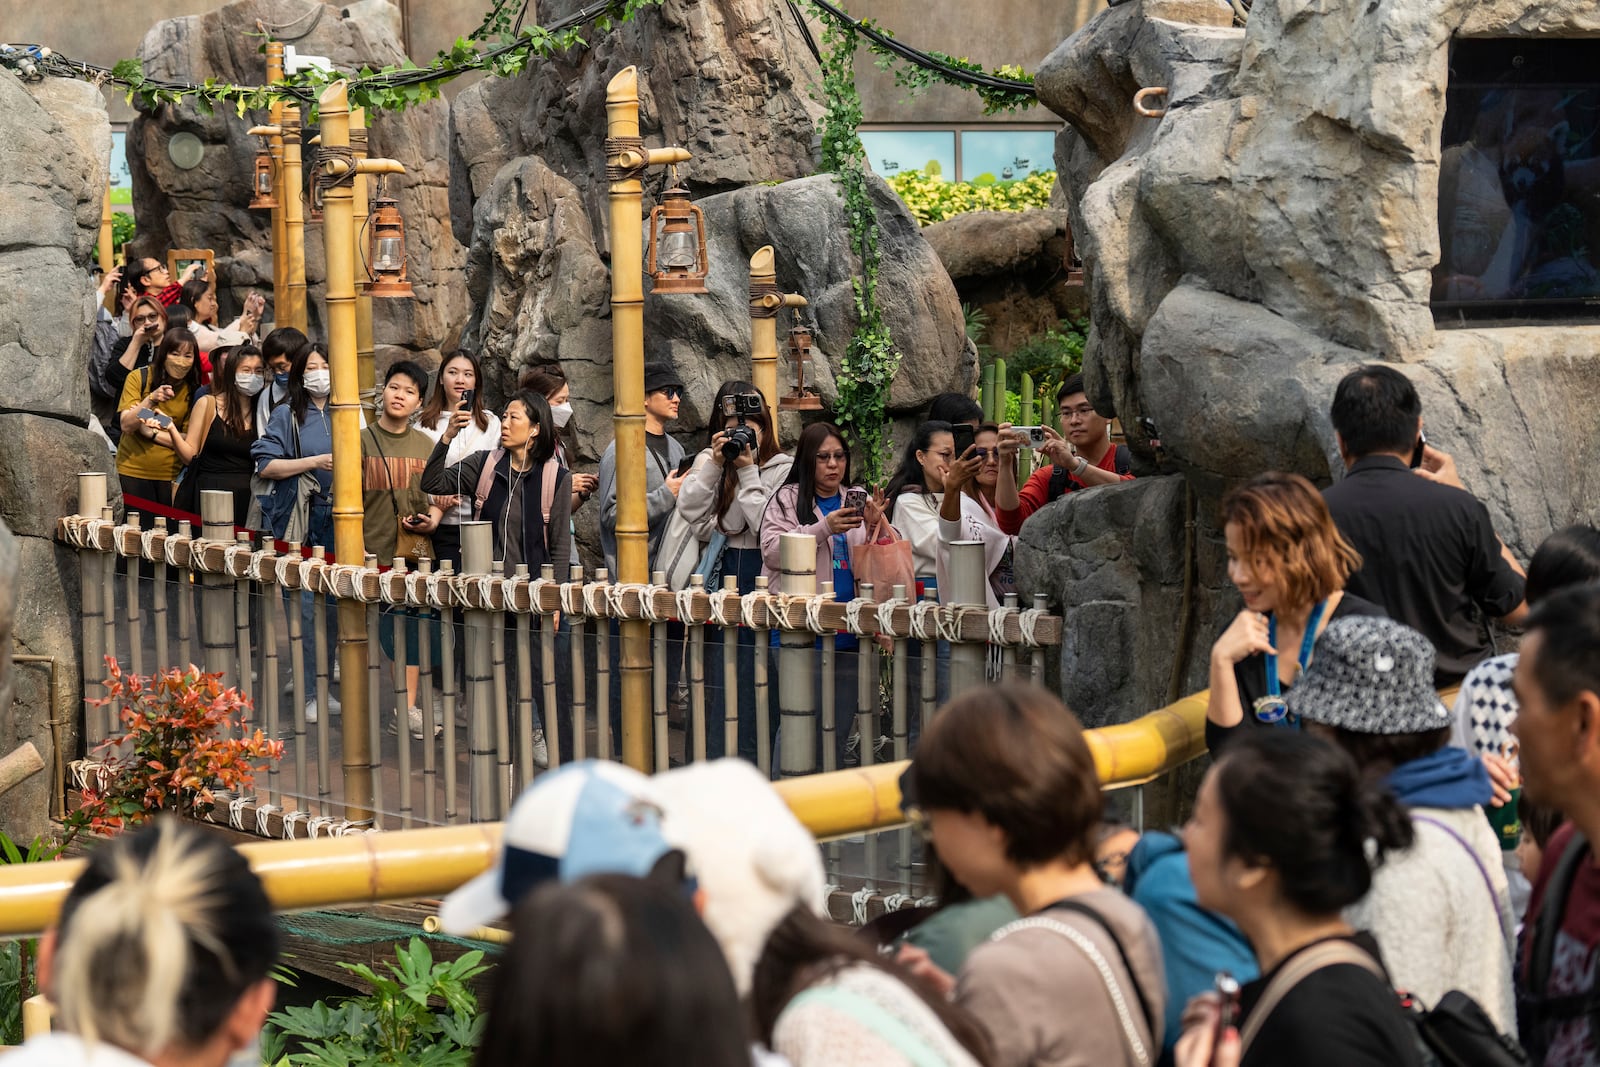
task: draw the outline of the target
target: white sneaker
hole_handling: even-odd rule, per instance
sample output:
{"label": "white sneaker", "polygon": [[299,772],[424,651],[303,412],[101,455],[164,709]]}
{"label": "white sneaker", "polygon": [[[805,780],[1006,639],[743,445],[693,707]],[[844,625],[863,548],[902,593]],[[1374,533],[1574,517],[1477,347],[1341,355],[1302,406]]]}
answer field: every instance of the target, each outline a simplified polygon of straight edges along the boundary
{"label": "white sneaker", "polygon": [[308,724],[314,724],[318,722],[319,715],[317,702],[313,699],[306,702],[304,707],[305,721]]}
{"label": "white sneaker", "polygon": [[533,732],[533,759],[536,766],[542,769],[549,768],[549,757],[547,744],[542,728],[536,727]]}
{"label": "white sneaker", "polygon": [[[407,716],[410,733],[413,739],[419,740],[423,739],[425,714],[421,708],[413,706],[408,709]],[[443,725],[436,713],[433,728],[433,736],[437,737],[443,734]]]}

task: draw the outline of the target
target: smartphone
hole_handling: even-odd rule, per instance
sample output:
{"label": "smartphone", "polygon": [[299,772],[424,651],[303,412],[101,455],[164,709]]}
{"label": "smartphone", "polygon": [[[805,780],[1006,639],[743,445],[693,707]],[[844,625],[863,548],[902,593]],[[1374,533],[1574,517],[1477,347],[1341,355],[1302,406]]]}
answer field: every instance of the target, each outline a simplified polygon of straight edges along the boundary
{"label": "smartphone", "polygon": [[954,440],[955,458],[960,459],[973,444],[975,439],[975,428],[968,423],[957,423],[952,426],[952,432]]}
{"label": "smartphone", "polygon": [[172,419],[167,415],[161,412],[146,408],[140,408],[136,414],[139,419],[144,420],[153,419],[160,426],[164,429],[171,425]]}
{"label": "smartphone", "polygon": [[684,458],[677,467],[675,476],[680,477],[684,476],[692,467],[695,459],[692,455]]}
{"label": "smartphone", "polygon": [[1041,426],[1011,426],[1010,433],[1023,435],[1028,445],[1034,448],[1042,447],[1046,440],[1045,428]]}
{"label": "smartphone", "polygon": [[429,516],[425,513],[415,513],[407,517],[407,522],[413,525],[425,523]]}
{"label": "smartphone", "polygon": [[475,401],[475,389],[468,389],[463,391],[460,403],[457,408],[464,408],[471,410]]}
{"label": "smartphone", "polygon": [[1425,434],[1419,429],[1417,441],[1410,460],[1410,467],[1414,470],[1420,468],[1424,457],[1424,451],[1427,445],[1427,440]]}
{"label": "smartphone", "polygon": [[863,488],[851,488],[844,493],[843,507],[859,512],[864,509],[868,501],[868,492]]}

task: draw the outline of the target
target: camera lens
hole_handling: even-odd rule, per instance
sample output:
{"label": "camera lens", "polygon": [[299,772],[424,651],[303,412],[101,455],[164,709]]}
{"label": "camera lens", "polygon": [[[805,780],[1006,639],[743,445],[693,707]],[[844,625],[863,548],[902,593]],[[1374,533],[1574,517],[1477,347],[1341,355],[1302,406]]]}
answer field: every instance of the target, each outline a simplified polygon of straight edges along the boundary
{"label": "camera lens", "polygon": [[747,447],[753,450],[756,446],[756,434],[752,427],[740,424],[727,431],[728,435],[722,446],[722,452],[725,458],[730,460],[738,458]]}

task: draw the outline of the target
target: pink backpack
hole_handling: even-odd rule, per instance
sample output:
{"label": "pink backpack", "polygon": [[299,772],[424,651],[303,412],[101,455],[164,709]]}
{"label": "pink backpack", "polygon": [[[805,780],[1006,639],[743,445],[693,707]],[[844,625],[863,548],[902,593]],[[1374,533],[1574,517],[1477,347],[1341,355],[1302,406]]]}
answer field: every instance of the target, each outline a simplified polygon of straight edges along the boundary
{"label": "pink backpack", "polygon": [[[496,468],[505,451],[498,447],[488,452],[475,487],[473,513],[474,520],[480,519],[483,507],[491,489]],[[553,457],[543,464],[541,506],[544,524],[548,527],[552,503],[561,466]]]}

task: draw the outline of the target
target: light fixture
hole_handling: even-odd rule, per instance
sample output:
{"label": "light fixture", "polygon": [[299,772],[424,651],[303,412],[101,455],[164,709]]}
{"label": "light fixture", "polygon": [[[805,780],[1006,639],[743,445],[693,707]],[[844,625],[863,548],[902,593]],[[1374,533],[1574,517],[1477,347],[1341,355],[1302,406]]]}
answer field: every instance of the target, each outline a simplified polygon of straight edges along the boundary
{"label": "light fixture", "polygon": [[273,210],[280,206],[274,193],[272,160],[267,149],[263,147],[256,155],[254,167],[253,197],[248,206],[250,209]]}
{"label": "light fixture", "polygon": [[708,268],[704,220],[702,210],[690,202],[688,191],[677,184],[676,168],[670,168],[669,186],[662,194],[661,201],[650,213],[646,270],[652,280],[651,292],[670,294],[704,294],[708,292],[704,284]]}
{"label": "light fixture", "polygon": [[387,298],[411,298],[414,294],[407,276],[404,223],[396,200],[387,195],[381,181],[370,218],[371,233],[367,261],[373,279],[368,286],[368,296]]}
{"label": "light fixture", "polygon": [[789,334],[788,348],[795,374],[795,387],[791,392],[779,399],[778,406],[781,410],[819,410],[823,408],[822,400],[814,389],[808,389],[805,383],[805,364],[812,359],[811,349],[813,338],[811,329],[799,321],[797,313],[796,322]]}

